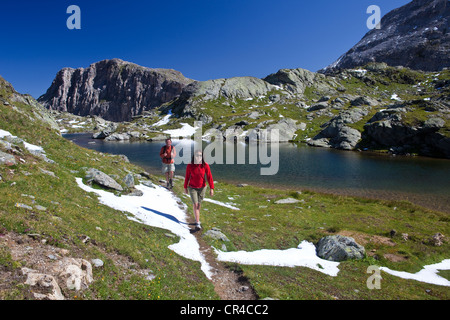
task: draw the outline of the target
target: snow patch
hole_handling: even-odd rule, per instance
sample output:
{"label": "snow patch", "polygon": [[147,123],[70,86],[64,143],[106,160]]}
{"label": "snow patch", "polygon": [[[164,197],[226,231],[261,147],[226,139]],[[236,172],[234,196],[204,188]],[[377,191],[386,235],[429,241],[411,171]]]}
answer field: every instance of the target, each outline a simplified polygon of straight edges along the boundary
{"label": "snow patch", "polygon": [[[25,147],[28,151],[33,152],[41,153],[45,153],[44,149],[42,147],[31,144],[24,141],[23,142]],[[3,138],[9,136],[12,138],[18,138],[17,136],[13,136],[10,132],[0,129],[0,138]]]}
{"label": "snow patch", "polygon": [[226,203],[211,199],[207,198],[202,199],[207,202],[208,202],[225,207],[229,208],[233,210],[240,210],[240,209],[236,207],[234,203]]}
{"label": "snow patch", "polygon": [[198,129],[197,127],[193,127],[187,123],[181,123],[182,126],[183,127],[178,129],[166,130],[162,132],[171,135],[169,136],[176,137],[189,137],[193,135],[196,131]]}
{"label": "snow patch", "polygon": [[154,124],[155,127],[161,126],[167,124],[169,122],[172,115],[172,113],[170,110],[169,113],[165,116],[159,121]]}
{"label": "snow patch", "polygon": [[439,263],[425,266],[422,270],[414,274],[406,272],[400,271],[395,271],[390,269],[386,267],[380,267],[380,270],[395,276],[405,279],[410,279],[432,284],[444,286],[450,286],[450,281],[438,275],[439,270],[450,270],[450,259],[446,259]]}
{"label": "snow patch", "polygon": [[198,261],[201,263],[201,269],[210,280],[212,276],[212,270],[200,251],[200,247],[194,235],[190,234],[190,229],[186,220],[186,215],[184,209],[179,206],[177,202],[178,199],[171,192],[160,186],[150,187],[138,184],[135,188],[143,192],[143,196],[131,196],[123,195],[119,197],[112,193],[102,190],[94,189],[84,184],[81,178],[76,178],[76,181],[80,188],[88,192],[92,192],[97,194],[101,203],[114,209],[131,213],[133,216],[128,219],[151,226],[168,230],[176,235],[180,238],[179,242],[168,247],[179,255],[191,260]]}
{"label": "snow patch", "polygon": [[395,92],[394,94],[392,94],[390,99],[392,100],[401,101],[402,101]]}
{"label": "snow patch", "polygon": [[232,252],[225,252],[215,249],[218,256],[218,260],[223,261],[238,263],[249,265],[263,265],[289,267],[295,267],[299,266],[306,267],[316,270],[331,276],[337,276],[339,270],[338,268],[339,262],[335,262],[322,259],[317,256],[315,245],[307,241],[302,241],[297,248],[293,248],[284,250],[276,250],[264,249],[251,252],[242,251]]}

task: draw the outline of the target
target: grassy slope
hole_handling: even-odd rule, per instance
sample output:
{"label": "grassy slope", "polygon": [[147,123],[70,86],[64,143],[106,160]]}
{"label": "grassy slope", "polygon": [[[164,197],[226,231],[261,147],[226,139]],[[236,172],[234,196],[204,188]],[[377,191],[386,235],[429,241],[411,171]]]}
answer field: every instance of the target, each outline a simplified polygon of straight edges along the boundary
{"label": "grassy slope", "polygon": [[[89,260],[93,258],[99,258],[105,261],[105,267],[101,269],[94,269],[94,284],[86,291],[81,294],[76,293],[78,298],[95,299],[206,299],[217,298],[212,285],[204,276],[200,269],[200,264],[177,256],[166,247],[179,240],[165,236],[166,231],[139,224],[128,219],[127,214],[112,209],[99,203],[95,197],[88,194],[77,186],[75,177],[84,177],[84,168],[94,167],[109,174],[117,174],[122,179],[128,172],[141,173],[141,169],[122,160],[118,156],[106,155],[79,147],[59,136],[44,123],[30,120],[14,110],[11,105],[5,105],[0,101],[0,128],[6,130],[30,143],[42,146],[50,159],[54,160],[57,164],[50,164],[30,154],[26,150],[20,157],[26,161],[11,167],[0,166],[1,181],[0,186],[0,232],[11,231],[21,234],[39,233],[53,246],[69,249],[72,255]],[[0,247],[0,273],[2,268],[16,272],[25,265],[12,263],[8,248]],[[0,290],[0,298],[24,298],[26,290],[18,293],[12,288]],[[109,257],[113,254],[117,254],[130,262],[132,266],[127,269],[117,266]],[[23,203],[31,206],[40,205],[48,208],[45,212],[36,210],[30,211],[16,207],[16,203]],[[157,277],[152,281],[145,280],[137,271],[142,269],[149,270]],[[31,114],[30,106],[13,103],[23,112]],[[90,236],[91,240],[86,246],[79,238],[84,235]],[[42,173],[41,169],[54,172],[57,178]],[[3,90],[0,95],[7,100],[10,93]],[[31,195],[35,197],[35,204],[31,198],[22,195]]]}

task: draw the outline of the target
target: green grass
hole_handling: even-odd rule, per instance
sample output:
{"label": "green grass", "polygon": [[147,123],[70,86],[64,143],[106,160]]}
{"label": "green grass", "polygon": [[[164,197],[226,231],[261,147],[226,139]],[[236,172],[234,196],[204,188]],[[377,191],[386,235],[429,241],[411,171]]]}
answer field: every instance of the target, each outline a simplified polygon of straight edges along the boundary
{"label": "green grass", "polygon": [[[449,235],[450,228],[445,214],[417,207],[408,202],[380,201],[361,198],[328,195],[306,191],[301,192],[265,189],[250,186],[243,188],[230,184],[217,182],[214,199],[225,202],[234,202],[241,210],[236,211],[204,201],[201,220],[203,228],[207,230],[216,226],[231,240],[231,244],[226,244],[228,250],[286,249],[296,247],[303,239],[315,243],[322,237],[330,234],[352,232],[367,240],[365,246],[367,257],[360,261],[343,261],[339,266],[340,271],[337,277],[331,277],[310,269],[302,267],[293,268],[264,266],[253,266],[229,264],[233,268],[239,268],[250,281],[261,298],[268,297],[282,299],[449,299],[450,293],[448,288],[397,278],[382,272],[381,290],[368,290],[366,283],[368,277],[367,268],[371,265],[386,266],[394,270],[401,270],[414,273],[419,271],[424,265],[436,263],[448,258],[449,246],[447,241],[441,248],[430,245],[428,240],[436,231]],[[295,204],[274,204],[275,200],[292,197],[303,201]],[[405,262],[392,262],[385,258],[384,254],[395,254],[406,258]],[[391,229],[397,230],[397,235],[392,238],[394,245],[374,240],[378,237],[388,241]],[[220,249],[223,242],[215,240],[208,240],[210,245]],[[401,237],[401,233],[408,233],[410,240],[404,241]],[[448,271],[441,274],[448,278]],[[426,292],[431,288],[432,294]]]}

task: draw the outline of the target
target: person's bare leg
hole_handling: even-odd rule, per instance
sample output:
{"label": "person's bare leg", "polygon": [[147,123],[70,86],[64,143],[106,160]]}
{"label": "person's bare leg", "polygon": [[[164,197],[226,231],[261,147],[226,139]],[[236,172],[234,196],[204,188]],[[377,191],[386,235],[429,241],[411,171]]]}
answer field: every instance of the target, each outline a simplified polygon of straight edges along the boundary
{"label": "person's bare leg", "polygon": [[194,205],[194,212],[197,225],[198,227],[200,224],[200,212],[201,204],[199,203],[195,204]]}

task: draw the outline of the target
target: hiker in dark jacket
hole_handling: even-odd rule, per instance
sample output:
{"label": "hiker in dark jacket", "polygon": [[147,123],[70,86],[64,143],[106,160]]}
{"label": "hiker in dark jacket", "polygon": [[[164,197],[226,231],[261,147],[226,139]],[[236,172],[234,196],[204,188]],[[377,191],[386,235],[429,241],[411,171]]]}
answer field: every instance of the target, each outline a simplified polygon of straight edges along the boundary
{"label": "hiker in dark jacket", "polygon": [[169,188],[173,188],[173,179],[175,168],[174,159],[176,155],[176,150],[174,146],[173,147],[171,138],[167,138],[165,141],[166,145],[161,148],[160,152],[160,156],[162,159],[162,171],[164,175],[165,173],[166,179],[166,187]]}

